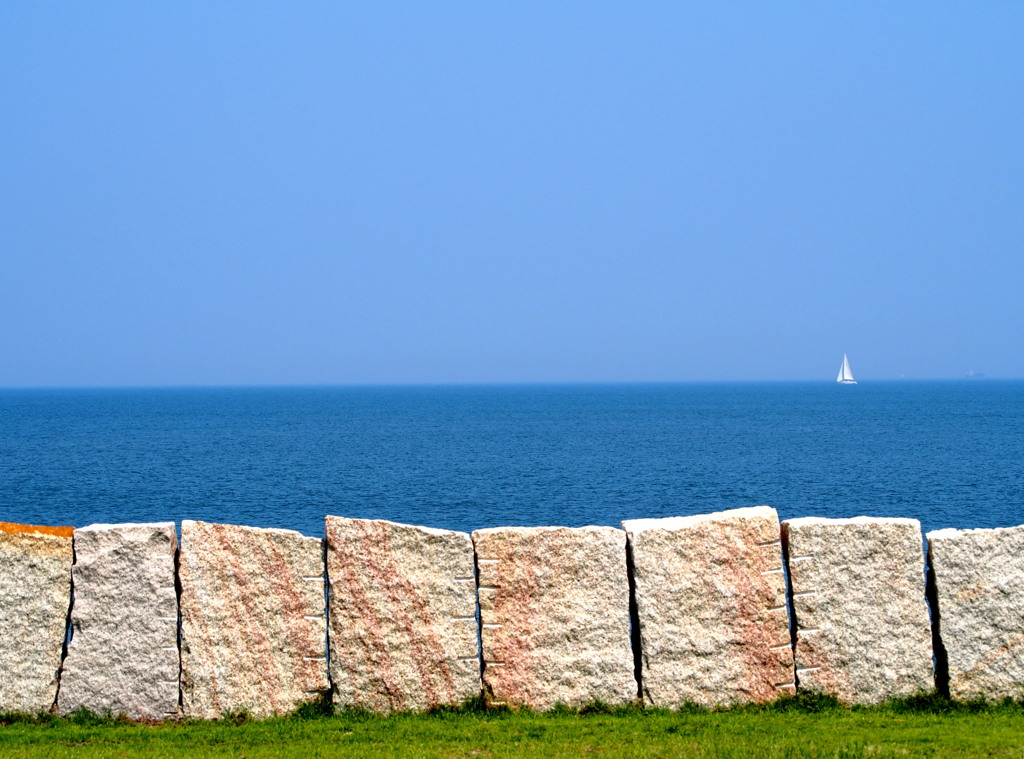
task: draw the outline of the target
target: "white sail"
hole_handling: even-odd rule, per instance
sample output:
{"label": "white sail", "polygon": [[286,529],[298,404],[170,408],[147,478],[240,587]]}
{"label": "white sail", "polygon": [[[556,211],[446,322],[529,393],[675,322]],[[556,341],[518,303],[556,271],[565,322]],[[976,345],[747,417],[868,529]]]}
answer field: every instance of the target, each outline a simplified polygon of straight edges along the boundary
{"label": "white sail", "polygon": [[847,356],[844,352],[843,362],[836,381],[841,384],[856,384],[856,380],[854,379]]}

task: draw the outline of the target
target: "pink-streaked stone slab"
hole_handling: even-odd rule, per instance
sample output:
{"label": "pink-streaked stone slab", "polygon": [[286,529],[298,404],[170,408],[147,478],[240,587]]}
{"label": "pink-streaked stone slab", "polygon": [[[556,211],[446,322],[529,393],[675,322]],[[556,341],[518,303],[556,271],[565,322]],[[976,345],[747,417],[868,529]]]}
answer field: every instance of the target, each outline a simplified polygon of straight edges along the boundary
{"label": "pink-streaked stone slab", "polygon": [[58,677],[67,629],[67,618],[71,597],[71,570],[73,555],[73,527],[46,527],[0,522],[0,712],[48,712],[54,705],[58,687]]}
{"label": "pink-streaked stone slab", "polygon": [[656,707],[676,707],[689,702],[709,707],[748,702],[764,702],[795,691],[779,521],[775,509],[762,506],[687,517],[630,520],[622,523],[630,542],[635,593],[642,646],[642,688],[645,702]]}
{"label": "pink-streaked stone slab", "polygon": [[243,710],[257,717],[286,714],[306,702],[320,698],[327,690],[323,542],[290,530],[257,528],[186,520],[182,522],[179,566],[181,625],[182,700],[184,716],[194,718],[216,718]]}
{"label": "pink-streaked stone slab", "polygon": [[384,712],[422,710],[442,705],[455,705],[481,693],[473,548],[469,534],[381,521],[327,516],[326,521],[327,564],[329,581],[331,669],[336,705],[358,707]]}
{"label": "pink-streaked stone slab", "polygon": [[950,695],[955,699],[1021,697],[1024,693],[1024,526],[1007,528],[933,531],[927,534],[938,614],[938,630],[948,665]]}
{"label": "pink-streaked stone slab", "polygon": [[478,591],[481,617],[485,694],[490,702],[548,710],[559,703],[575,707],[595,700],[614,705],[634,701],[638,695],[630,637],[629,598],[625,532],[609,527],[504,527],[473,532],[479,579]]}
{"label": "pink-streaked stone slab", "polygon": [[71,614],[72,637],[63,666],[57,711],[66,714],[83,708],[98,714],[122,714],[133,719],[159,720],[178,716],[179,693],[178,608],[175,581],[176,530],[173,522],[145,524],[95,525],[75,530],[74,603]]}
{"label": "pink-streaked stone slab", "polygon": [[889,518],[822,519],[810,517],[782,522],[792,588],[792,599],[796,628],[796,674],[798,690],[831,694],[848,703],[878,703],[890,697],[911,695],[934,688],[930,623],[926,601],[921,528],[918,520]]}

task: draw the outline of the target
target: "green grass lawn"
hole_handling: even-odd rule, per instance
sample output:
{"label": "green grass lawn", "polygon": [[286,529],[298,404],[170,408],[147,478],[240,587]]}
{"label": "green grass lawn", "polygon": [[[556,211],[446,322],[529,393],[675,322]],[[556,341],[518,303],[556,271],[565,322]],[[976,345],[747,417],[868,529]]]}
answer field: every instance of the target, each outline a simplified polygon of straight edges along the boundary
{"label": "green grass lawn", "polygon": [[695,709],[681,712],[633,709],[535,712],[513,712],[471,708],[443,713],[378,717],[357,712],[330,716],[307,714],[262,721],[235,720],[137,725],[83,715],[67,719],[0,718],[0,757],[465,757],[788,757],[1024,757],[1024,704],[953,704],[933,696],[870,708],[844,709],[826,699],[789,699],[761,708],[710,712]]}

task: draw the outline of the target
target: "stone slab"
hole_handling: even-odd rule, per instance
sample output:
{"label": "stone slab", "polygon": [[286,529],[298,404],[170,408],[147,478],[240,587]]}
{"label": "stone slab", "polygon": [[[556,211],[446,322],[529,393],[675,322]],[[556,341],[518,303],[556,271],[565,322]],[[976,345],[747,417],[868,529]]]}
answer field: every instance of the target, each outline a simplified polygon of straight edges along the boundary
{"label": "stone slab", "polygon": [[326,521],[327,562],[329,582],[331,672],[336,704],[347,707],[359,707],[381,712],[423,710],[442,705],[454,705],[481,694],[473,546],[469,534],[382,521],[327,516]]}
{"label": "stone slab", "polygon": [[73,557],[73,528],[23,525],[0,521],[0,712],[19,712],[34,713],[51,711],[56,699],[59,673],[67,629],[67,619],[71,596],[71,569]]}
{"label": "stone slab", "polygon": [[179,565],[181,626],[182,702],[185,717],[210,719],[245,710],[257,718],[288,713],[303,703],[320,698],[327,689],[325,601],[323,543],[290,530],[268,529],[184,520],[182,524]]}
{"label": "stone slab", "polygon": [[1012,528],[932,531],[928,533],[929,555],[938,613],[938,631],[948,666],[950,696],[957,699],[1024,697],[1024,525]]}
{"label": "stone slab", "polygon": [[474,531],[473,536],[477,560],[485,693],[490,702],[546,710],[560,703],[573,707],[597,700],[613,705],[635,701],[638,692],[630,636],[629,599],[625,532],[609,527],[506,527]]}
{"label": "stone slab", "polygon": [[624,521],[623,526],[629,538],[642,654],[642,687],[645,703],[659,707],[677,707],[689,702],[708,707],[773,700],[782,694],[794,694],[793,667],[779,522],[776,511],[768,507],[753,507],[695,516]]}
{"label": "stone slab", "polygon": [[143,524],[93,525],[75,530],[74,599],[71,615],[72,637],[64,663],[57,710],[63,715],[83,708],[98,714],[122,714],[132,719],[155,720],[178,716],[179,692],[178,605],[175,584],[176,531],[174,522]]}
{"label": "stone slab", "polygon": [[792,601],[796,627],[796,675],[798,691],[829,693],[848,703],[876,703],[891,697],[906,696],[934,688],[930,623],[925,594],[922,537],[918,520],[859,517],[848,519],[807,518],[786,520],[782,525],[792,589]]}

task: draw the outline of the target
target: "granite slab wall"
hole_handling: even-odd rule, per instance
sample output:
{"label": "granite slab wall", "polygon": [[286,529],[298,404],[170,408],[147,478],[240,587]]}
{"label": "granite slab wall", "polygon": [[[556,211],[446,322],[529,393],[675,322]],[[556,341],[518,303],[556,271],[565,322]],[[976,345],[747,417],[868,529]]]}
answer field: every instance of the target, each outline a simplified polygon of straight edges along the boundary
{"label": "granite slab wall", "polygon": [[677,707],[688,702],[710,707],[748,702],[765,702],[795,691],[779,520],[774,508],[754,507],[688,517],[630,520],[622,523],[629,539],[642,654],[642,689],[645,702],[656,707]]}
{"label": "granite slab wall", "polygon": [[58,709],[63,715],[83,708],[99,714],[122,714],[133,719],[159,720],[178,716],[179,692],[178,605],[175,586],[177,539],[174,522],[143,524],[96,525],[74,530],[75,562],[73,566],[74,600],[71,615],[72,637],[63,666]]}
{"label": "granite slab wall", "polygon": [[559,703],[574,706],[597,700],[614,705],[636,700],[637,691],[630,637],[629,600],[625,532],[610,527],[542,527],[536,528],[510,527],[479,530],[473,533],[478,572],[485,693],[490,703],[548,709]]}
{"label": "granite slab wall", "polygon": [[[507,527],[460,533],[381,521],[327,517],[325,542],[293,531],[183,521],[176,608],[174,524],[43,527],[0,522],[0,712],[71,712],[80,708],[149,720],[169,717],[218,718],[243,710],[257,717],[283,714],[328,694],[325,564],[329,566],[332,668],[335,704],[389,712],[456,704],[483,691],[489,703],[542,709],[593,702],[628,703],[638,696],[630,634],[630,579],[632,572],[643,699],[654,706],[761,702],[793,690],[829,693],[849,703],[872,703],[933,688],[932,634],[925,594],[920,525],[910,519],[792,519],[780,525],[788,571],[792,638],[788,641],[777,513],[767,506],[688,517],[623,522],[623,528]],[[937,654],[954,699],[1024,697],[1024,526],[991,530],[942,530],[928,534]],[[73,635],[62,663],[69,618]]]}
{"label": "granite slab wall", "polygon": [[73,557],[73,527],[47,527],[0,522],[0,712],[46,712],[53,708],[57,696],[59,672],[67,628],[67,619],[71,598],[71,569]]}
{"label": "granite slab wall", "polygon": [[801,691],[829,693],[849,703],[875,703],[894,696],[906,696],[934,688],[930,623],[924,588],[924,562],[921,530],[918,520],[859,517],[850,519],[808,518],[787,520],[782,524],[792,591],[791,597],[796,627],[795,655],[797,688]]}
{"label": "granite slab wall", "polygon": [[323,542],[290,530],[266,529],[186,520],[182,522],[179,568],[181,623],[182,704],[185,717],[214,718],[244,710],[258,717],[283,714],[310,700],[318,699],[327,691],[326,638]]}
{"label": "granite slab wall", "polygon": [[948,669],[948,693],[956,699],[1024,697],[1024,526],[1008,528],[961,530],[947,529],[928,533],[929,558],[934,586],[938,632]]}
{"label": "granite slab wall", "polygon": [[327,516],[326,521],[327,562],[329,583],[331,674],[337,705],[382,711],[423,710],[438,706],[458,704],[481,693],[473,546],[469,534],[380,521]]}

